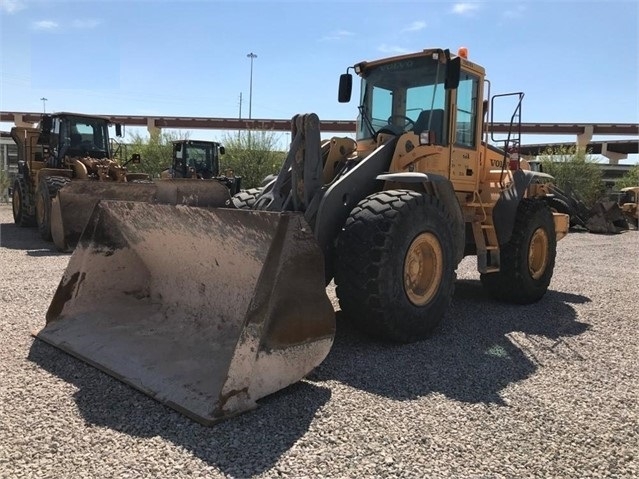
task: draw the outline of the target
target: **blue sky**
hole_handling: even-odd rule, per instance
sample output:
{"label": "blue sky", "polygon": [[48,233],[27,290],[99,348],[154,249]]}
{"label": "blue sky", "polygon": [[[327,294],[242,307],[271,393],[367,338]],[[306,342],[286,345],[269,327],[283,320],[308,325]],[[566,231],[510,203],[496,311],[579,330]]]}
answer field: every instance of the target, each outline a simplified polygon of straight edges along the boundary
{"label": "blue sky", "polygon": [[[252,118],[289,118],[296,113],[314,111],[323,119],[353,119],[356,114],[356,102],[345,105],[336,102],[338,77],[355,62],[433,47],[451,48],[468,47],[470,60],[485,66],[494,93],[524,90],[523,122],[639,122],[639,3],[635,1],[487,1],[481,2],[319,1],[110,0],[0,0],[0,110],[42,111],[45,96],[47,111],[79,111],[88,113],[234,117],[239,115],[239,95],[243,94],[242,116],[248,117],[250,61],[246,54],[254,51]],[[525,142],[568,140],[573,138],[533,137]]]}

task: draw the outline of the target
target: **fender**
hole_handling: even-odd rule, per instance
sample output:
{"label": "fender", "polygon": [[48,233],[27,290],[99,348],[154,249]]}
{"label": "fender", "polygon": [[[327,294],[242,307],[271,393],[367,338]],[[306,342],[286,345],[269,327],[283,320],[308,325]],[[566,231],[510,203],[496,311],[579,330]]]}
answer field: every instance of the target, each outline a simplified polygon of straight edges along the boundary
{"label": "fender", "polygon": [[493,209],[493,221],[500,246],[506,243],[511,239],[518,207],[528,188],[532,183],[539,182],[546,182],[553,177],[547,174],[534,171],[517,169],[513,172],[513,185],[509,188],[502,191]]}
{"label": "fender", "polygon": [[361,161],[345,173],[339,176],[327,185],[323,186],[313,199],[305,215],[324,254],[326,262],[326,272],[327,282],[332,276],[334,243],[353,208],[363,199],[373,193],[382,190],[383,182],[375,181],[377,177],[389,168],[397,141],[397,137],[393,137]]}
{"label": "fender", "polygon": [[441,175],[429,173],[409,172],[398,172],[378,175],[376,179],[379,180],[400,183],[406,183],[419,184],[425,192],[435,195],[444,205],[450,216],[453,222],[451,229],[455,240],[455,257],[458,265],[464,256],[465,242],[465,223],[460,203],[457,198],[452,184],[449,179]]}

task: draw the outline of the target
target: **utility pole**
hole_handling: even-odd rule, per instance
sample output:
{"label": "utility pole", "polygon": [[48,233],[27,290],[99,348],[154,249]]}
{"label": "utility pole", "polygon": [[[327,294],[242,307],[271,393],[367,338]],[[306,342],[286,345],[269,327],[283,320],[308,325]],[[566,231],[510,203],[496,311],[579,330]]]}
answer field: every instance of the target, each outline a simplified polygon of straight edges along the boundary
{"label": "utility pole", "polygon": [[43,103],[43,113],[46,114],[46,101],[48,101],[48,99],[44,97],[43,97],[40,99]]}
{"label": "utility pole", "polygon": [[252,52],[246,55],[248,56],[246,57],[250,58],[250,81],[249,102],[249,119],[253,118],[252,117],[252,94],[253,72],[253,62],[256,57],[257,59],[257,55]]}
{"label": "utility pole", "polygon": [[[252,117],[252,94],[253,72],[253,62],[257,55],[252,52],[246,55],[250,60],[250,79],[249,102],[249,121]],[[251,129],[249,125],[248,134],[248,145],[249,151],[251,148]]]}
{"label": "utility pole", "polygon": [[[240,92],[239,97],[239,114],[238,119],[241,120],[242,118],[242,92]],[[241,129],[239,129],[238,132],[238,141],[240,140],[241,136]]]}

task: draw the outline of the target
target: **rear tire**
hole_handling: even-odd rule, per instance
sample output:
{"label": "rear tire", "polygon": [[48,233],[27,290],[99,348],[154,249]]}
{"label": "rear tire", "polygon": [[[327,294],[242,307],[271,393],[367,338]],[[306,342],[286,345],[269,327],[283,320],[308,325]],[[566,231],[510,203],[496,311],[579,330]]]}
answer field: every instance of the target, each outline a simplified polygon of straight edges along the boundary
{"label": "rear tire", "polygon": [[543,297],[547,290],[553,274],[556,255],[556,234],[551,210],[543,200],[522,199],[519,206],[512,235],[509,242],[501,246],[500,259],[501,270],[496,273],[481,274],[481,283],[494,298],[503,301],[520,304],[529,304],[537,301]]}
{"label": "rear tire", "polygon": [[56,196],[58,191],[70,181],[68,177],[51,176],[42,178],[36,195],[36,219],[39,232],[42,239],[46,241],[52,241],[51,224],[51,210],[52,199]]}
{"label": "rear tire", "polygon": [[391,190],[373,194],[364,199],[353,209],[338,239],[335,272],[336,291],[341,308],[361,331],[384,339],[407,343],[424,339],[439,325],[449,306],[453,295],[456,265],[453,248],[452,221],[442,203],[435,197],[408,190]]}
{"label": "rear tire", "polygon": [[263,188],[251,188],[253,189],[244,190],[236,194],[232,197],[232,201],[236,208],[241,209],[251,209],[256,202],[258,197],[261,195]]}
{"label": "rear tire", "polygon": [[25,182],[21,179],[17,179],[15,180],[12,192],[12,207],[14,222],[17,226],[24,227],[34,226],[35,222],[34,216],[29,214],[26,204],[25,199],[27,195],[26,186]]}

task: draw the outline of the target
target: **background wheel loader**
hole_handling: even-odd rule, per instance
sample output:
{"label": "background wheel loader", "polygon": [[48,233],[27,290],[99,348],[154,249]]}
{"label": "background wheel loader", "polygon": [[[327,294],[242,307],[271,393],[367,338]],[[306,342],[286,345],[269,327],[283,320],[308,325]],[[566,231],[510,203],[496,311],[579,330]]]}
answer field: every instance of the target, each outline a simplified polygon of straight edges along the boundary
{"label": "background wheel loader", "polygon": [[639,186],[632,187],[627,187],[620,190],[620,195],[617,203],[618,203],[623,215],[629,224],[633,226],[635,230],[639,230]]}
{"label": "background wheel loader", "polygon": [[[140,155],[134,155],[125,163],[118,162],[109,137],[109,122],[108,118],[72,113],[58,113],[43,116],[38,127],[13,127],[10,134],[19,148],[18,174],[12,192],[14,222],[20,226],[37,226],[42,238],[53,242],[58,250],[67,251],[75,245],[97,202],[102,199],[116,199],[138,201],[196,204],[202,206],[222,206],[229,200],[229,193],[215,185],[206,188],[193,184],[183,184],[178,180],[157,185],[151,183],[148,173],[128,173],[126,163],[140,163]],[[115,125],[117,136],[121,136],[121,125]]]}
{"label": "background wheel loader", "polygon": [[[254,202],[239,201],[240,208],[198,208],[103,200],[96,207],[47,312],[47,324],[36,336],[82,359],[206,425],[253,408],[258,399],[304,377],[323,360],[333,343],[335,315],[324,286],[334,277],[342,312],[364,332],[390,341],[411,342],[427,337],[447,313],[453,294],[457,267],[464,255],[475,255],[483,286],[497,299],[522,304],[536,302],[546,293],[555,267],[556,244],[568,231],[568,215],[550,211],[544,174],[521,169],[504,151],[488,144],[484,68],[444,49],[431,49],[351,66],[362,81],[356,137],[320,141],[319,120],[315,113],[293,117],[291,148],[278,176],[261,190]],[[348,72],[340,77],[339,101],[350,101],[353,76]],[[511,122],[513,133],[519,128],[520,93]],[[515,132],[506,138],[506,144],[519,139]]]}
{"label": "background wheel loader", "polygon": [[[92,196],[107,197],[101,183],[122,183],[150,178],[144,173],[128,173],[126,166],[114,158],[108,129],[109,121],[105,118],[74,113],[57,113],[43,116],[38,127],[13,127],[10,134],[18,146],[18,173],[12,192],[14,222],[20,226],[37,226],[41,237],[48,241],[53,240],[53,230],[72,229],[77,216],[82,214],[81,208],[71,208],[54,213],[52,204],[60,189],[72,181],[80,180],[91,183]],[[88,219],[92,206],[85,208],[84,223]],[[134,155],[130,161],[139,163],[139,155]],[[121,134],[120,126],[116,125],[117,134]],[[75,233],[78,237],[83,223]]]}
{"label": "background wheel loader", "polygon": [[207,180],[215,180],[222,183],[227,186],[232,196],[233,195],[240,192],[241,184],[241,178],[234,175],[232,171],[227,171],[225,175],[220,175],[220,156],[225,153],[225,148],[217,142],[198,140],[179,140],[173,142],[172,166],[161,173],[161,178],[166,179],[185,178]]}
{"label": "background wheel loader", "polygon": [[[616,234],[628,228],[628,222],[622,211],[618,196],[613,200],[609,198],[601,198],[590,207],[588,207],[579,193],[568,183],[562,188],[552,182],[553,178],[548,178],[549,204],[552,210],[559,213],[567,214],[570,219],[570,228],[582,228],[592,233],[603,234]],[[543,169],[541,162],[536,160],[530,161],[522,160],[522,167],[530,169],[541,173]]]}

